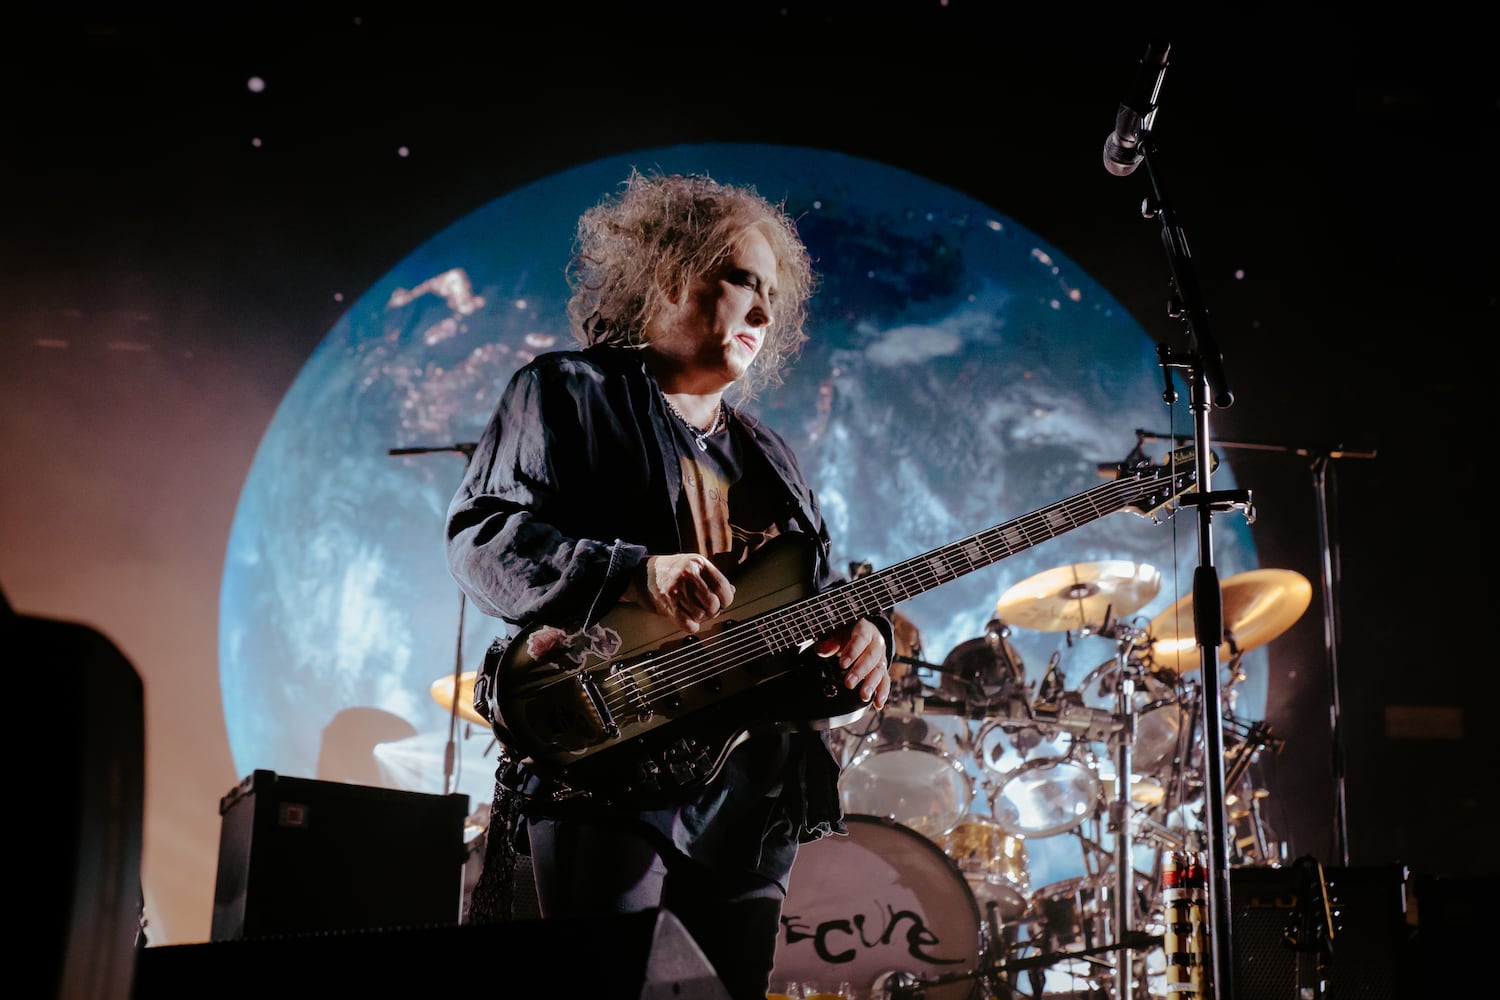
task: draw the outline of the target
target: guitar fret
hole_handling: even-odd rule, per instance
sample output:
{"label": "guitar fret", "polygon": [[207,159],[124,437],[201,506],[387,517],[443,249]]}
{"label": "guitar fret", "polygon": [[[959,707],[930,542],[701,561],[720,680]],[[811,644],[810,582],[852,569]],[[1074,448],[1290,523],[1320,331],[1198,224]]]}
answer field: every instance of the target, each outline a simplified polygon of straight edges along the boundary
{"label": "guitar fret", "polygon": [[[983,541],[976,543],[977,547],[969,547],[971,565],[976,568],[989,565],[999,560],[1007,550],[1000,539],[991,533],[987,532]],[[997,551],[1001,553],[1001,556],[994,555]]]}
{"label": "guitar fret", "polygon": [[770,636],[767,644],[772,650],[792,648],[796,643],[791,629],[782,621],[787,615],[774,615],[769,617],[759,630],[763,636]]}
{"label": "guitar fret", "polygon": [[946,549],[939,558],[934,560],[932,565],[935,575],[941,578],[941,582],[946,582],[956,578],[961,575],[960,571],[954,569],[951,556],[961,556],[962,552],[956,551],[949,553]]}

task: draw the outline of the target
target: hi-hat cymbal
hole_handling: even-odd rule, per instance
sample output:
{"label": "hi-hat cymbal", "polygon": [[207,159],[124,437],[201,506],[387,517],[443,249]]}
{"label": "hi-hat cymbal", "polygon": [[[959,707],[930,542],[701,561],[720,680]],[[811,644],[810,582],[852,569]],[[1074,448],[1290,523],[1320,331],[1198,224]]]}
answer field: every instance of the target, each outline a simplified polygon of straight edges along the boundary
{"label": "hi-hat cymbal", "polygon": [[1103,628],[1106,616],[1118,618],[1130,615],[1150,601],[1160,591],[1160,572],[1148,565],[1116,560],[1073,564],[1037,574],[1013,586],[1003,593],[996,605],[996,614],[1005,624],[1041,631],[1062,631]]}
{"label": "hi-hat cymbal", "polygon": [[[490,723],[481,716],[473,706],[474,693],[477,671],[465,671],[460,676],[457,712],[466,720],[490,728]],[[454,696],[454,680],[451,674],[435,680],[430,687],[431,696],[446,710],[451,710]]]}
{"label": "hi-hat cymbal", "polygon": [[[1226,663],[1236,655],[1258,647],[1279,636],[1298,620],[1310,604],[1312,591],[1309,580],[1292,570],[1257,569],[1230,576],[1220,584],[1224,629],[1223,642],[1219,647],[1218,660]],[[1189,593],[1149,623],[1150,650],[1154,665],[1182,673],[1199,668],[1201,661],[1195,632],[1193,600]]]}

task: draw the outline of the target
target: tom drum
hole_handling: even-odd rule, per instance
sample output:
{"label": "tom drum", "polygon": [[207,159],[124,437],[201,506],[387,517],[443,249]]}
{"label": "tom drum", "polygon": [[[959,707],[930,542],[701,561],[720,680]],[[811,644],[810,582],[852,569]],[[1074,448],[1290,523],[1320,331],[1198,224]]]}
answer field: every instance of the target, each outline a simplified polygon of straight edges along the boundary
{"label": "tom drum", "polygon": [[953,829],[970,810],[974,794],[973,782],[961,757],[949,753],[943,745],[947,738],[940,731],[934,736],[921,718],[887,712],[880,726],[853,755],[839,778],[840,797],[847,813],[885,817],[936,840]]}
{"label": "tom drum", "polygon": [[1002,829],[1019,837],[1042,838],[1073,829],[1093,815],[1099,806],[1101,788],[1096,763],[1086,744],[1075,740],[1067,733],[1046,741],[1036,729],[987,724],[977,739],[982,764],[1002,775],[993,793],[991,813]]}

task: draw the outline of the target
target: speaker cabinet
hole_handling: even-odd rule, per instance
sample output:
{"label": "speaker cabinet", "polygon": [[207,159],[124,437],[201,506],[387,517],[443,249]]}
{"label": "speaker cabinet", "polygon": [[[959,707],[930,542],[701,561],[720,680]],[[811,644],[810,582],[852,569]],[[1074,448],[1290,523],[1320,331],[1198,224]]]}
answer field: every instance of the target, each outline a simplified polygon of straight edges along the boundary
{"label": "speaker cabinet", "polygon": [[[1334,931],[1325,960],[1320,964],[1318,951],[1321,935],[1308,929],[1315,922],[1316,892],[1297,868],[1242,867],[1230,871],[1230,903],[1233,1000],[1293,1000],[1301,996],[1329,996],[1344,1000],[1403,1000],[1417,994],[1410,993],[1412,936],[1407,920],[1407,871],[1402,865],[1378,867],[1324,868],[1323,877],[1334,918]],[[1317,991],[1321,980],[1327,992]]]}
{"label": "speaker cabinet", "polygon": [[697,944],[671,912],[657,909],[608,918],[516,921],[484,925],[396,929],[152,947],[142,950],[135,1000],[171,1000],[183,996],[211,996],[218,1000],[266,1000],[273,997],[331,997],[392,998],[458,996],[588,998],[592,1000],[729,1000],[729,994]]}
{"label": "speaker cabinet", "polygon": [[455,924],[459,923],[465,856],[463,825],[469,808],[466,794],[437,795],[281,776],[270,770],[256,770],[220,801],[221,833],[210,940],[223,941],[279,935]]}
{"label": "speaker cabinet", "polygon": [[39,880],[28,911],[33,932],[19,946],[30,963],[34,942],[41,950],[39,995],[97,1000],[128,997],[144,930],[141,865],[144,800],[144,690],[135,668],[106,636],[82,624],[12,614],[0,594],[0,634],[22,679],[19,706],[56,705],[67,712],[67,734],[56,734],[36,747],[38,766],[22,769],[21,794],[12,800],[25,808],[13,816],[35,822],[15,823],[13,833],[31,854],[17,860]]}

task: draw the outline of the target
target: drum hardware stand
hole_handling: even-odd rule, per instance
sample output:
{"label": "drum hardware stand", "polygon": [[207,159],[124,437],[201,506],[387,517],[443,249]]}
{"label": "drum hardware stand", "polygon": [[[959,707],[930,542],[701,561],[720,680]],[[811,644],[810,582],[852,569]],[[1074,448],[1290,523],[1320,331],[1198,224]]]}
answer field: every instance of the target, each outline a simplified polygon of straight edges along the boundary
{"label": "drum hardware stand", "polygon": [[1120,933],[1116,940],[1067,952],[1044,952],[1033,956],[1008,958],[1001,962],[983,961],[972,971],[926,975],[897,970],[875,976],[871,996],[893,1000],[921,1000],[930,987],[994,977],[994,982],[1011,983],[1010,973],[1046,968],[1066,959],[1085,958],[1125,949],[1146,950],[1161,944],[1163,936],[1139,932]]}
{"label": "drum hardware stand", "polygon": [[1116,882],[1114,908],[1116,935],[1122,943],[1116,957],[1116,998],[1128,1000],[1132,995],[1133,956],[1127,943],[1135,927],[1137,910],[1132,830],[1133,800],[1131,784],[1134,768],[1133,753],[1136,731],[1134,704],[1135,680],[1141,663],[1130,655],[1139,637],[1134,630],[1121,626],[1118,638],[1117,662],[1119,674],[1116,690],[1115,713],[1120,725],[1115,747],[1115,797],[1109,808],[1108,830],[1114,834]]}
{"label": "drum hardware stand", "polygon": [[[1253,855],[1244,851],[1245,844],[1240,840],[1235,841],[1243,863],[1271,863],[1283,860],[1280,846],[1273,853],[1266,837],[1265,825],[1261,815],[1261,801],[1258,784],[1249,774],[1251,766],[1258,760],[1260,753],[1268,749],[1277,754],[1285,747],[1285,739],[1271,737],[1271,727],[1262,720],[1249,724],[1238,744],[1232,750],[1232,760],[1226,771],[1226,787],[1228,794],[1239,797],[1248,820],[1249,846],[1253,848]],[[1236,729],[1243,728],[1242,724],[1232,724]]]}

